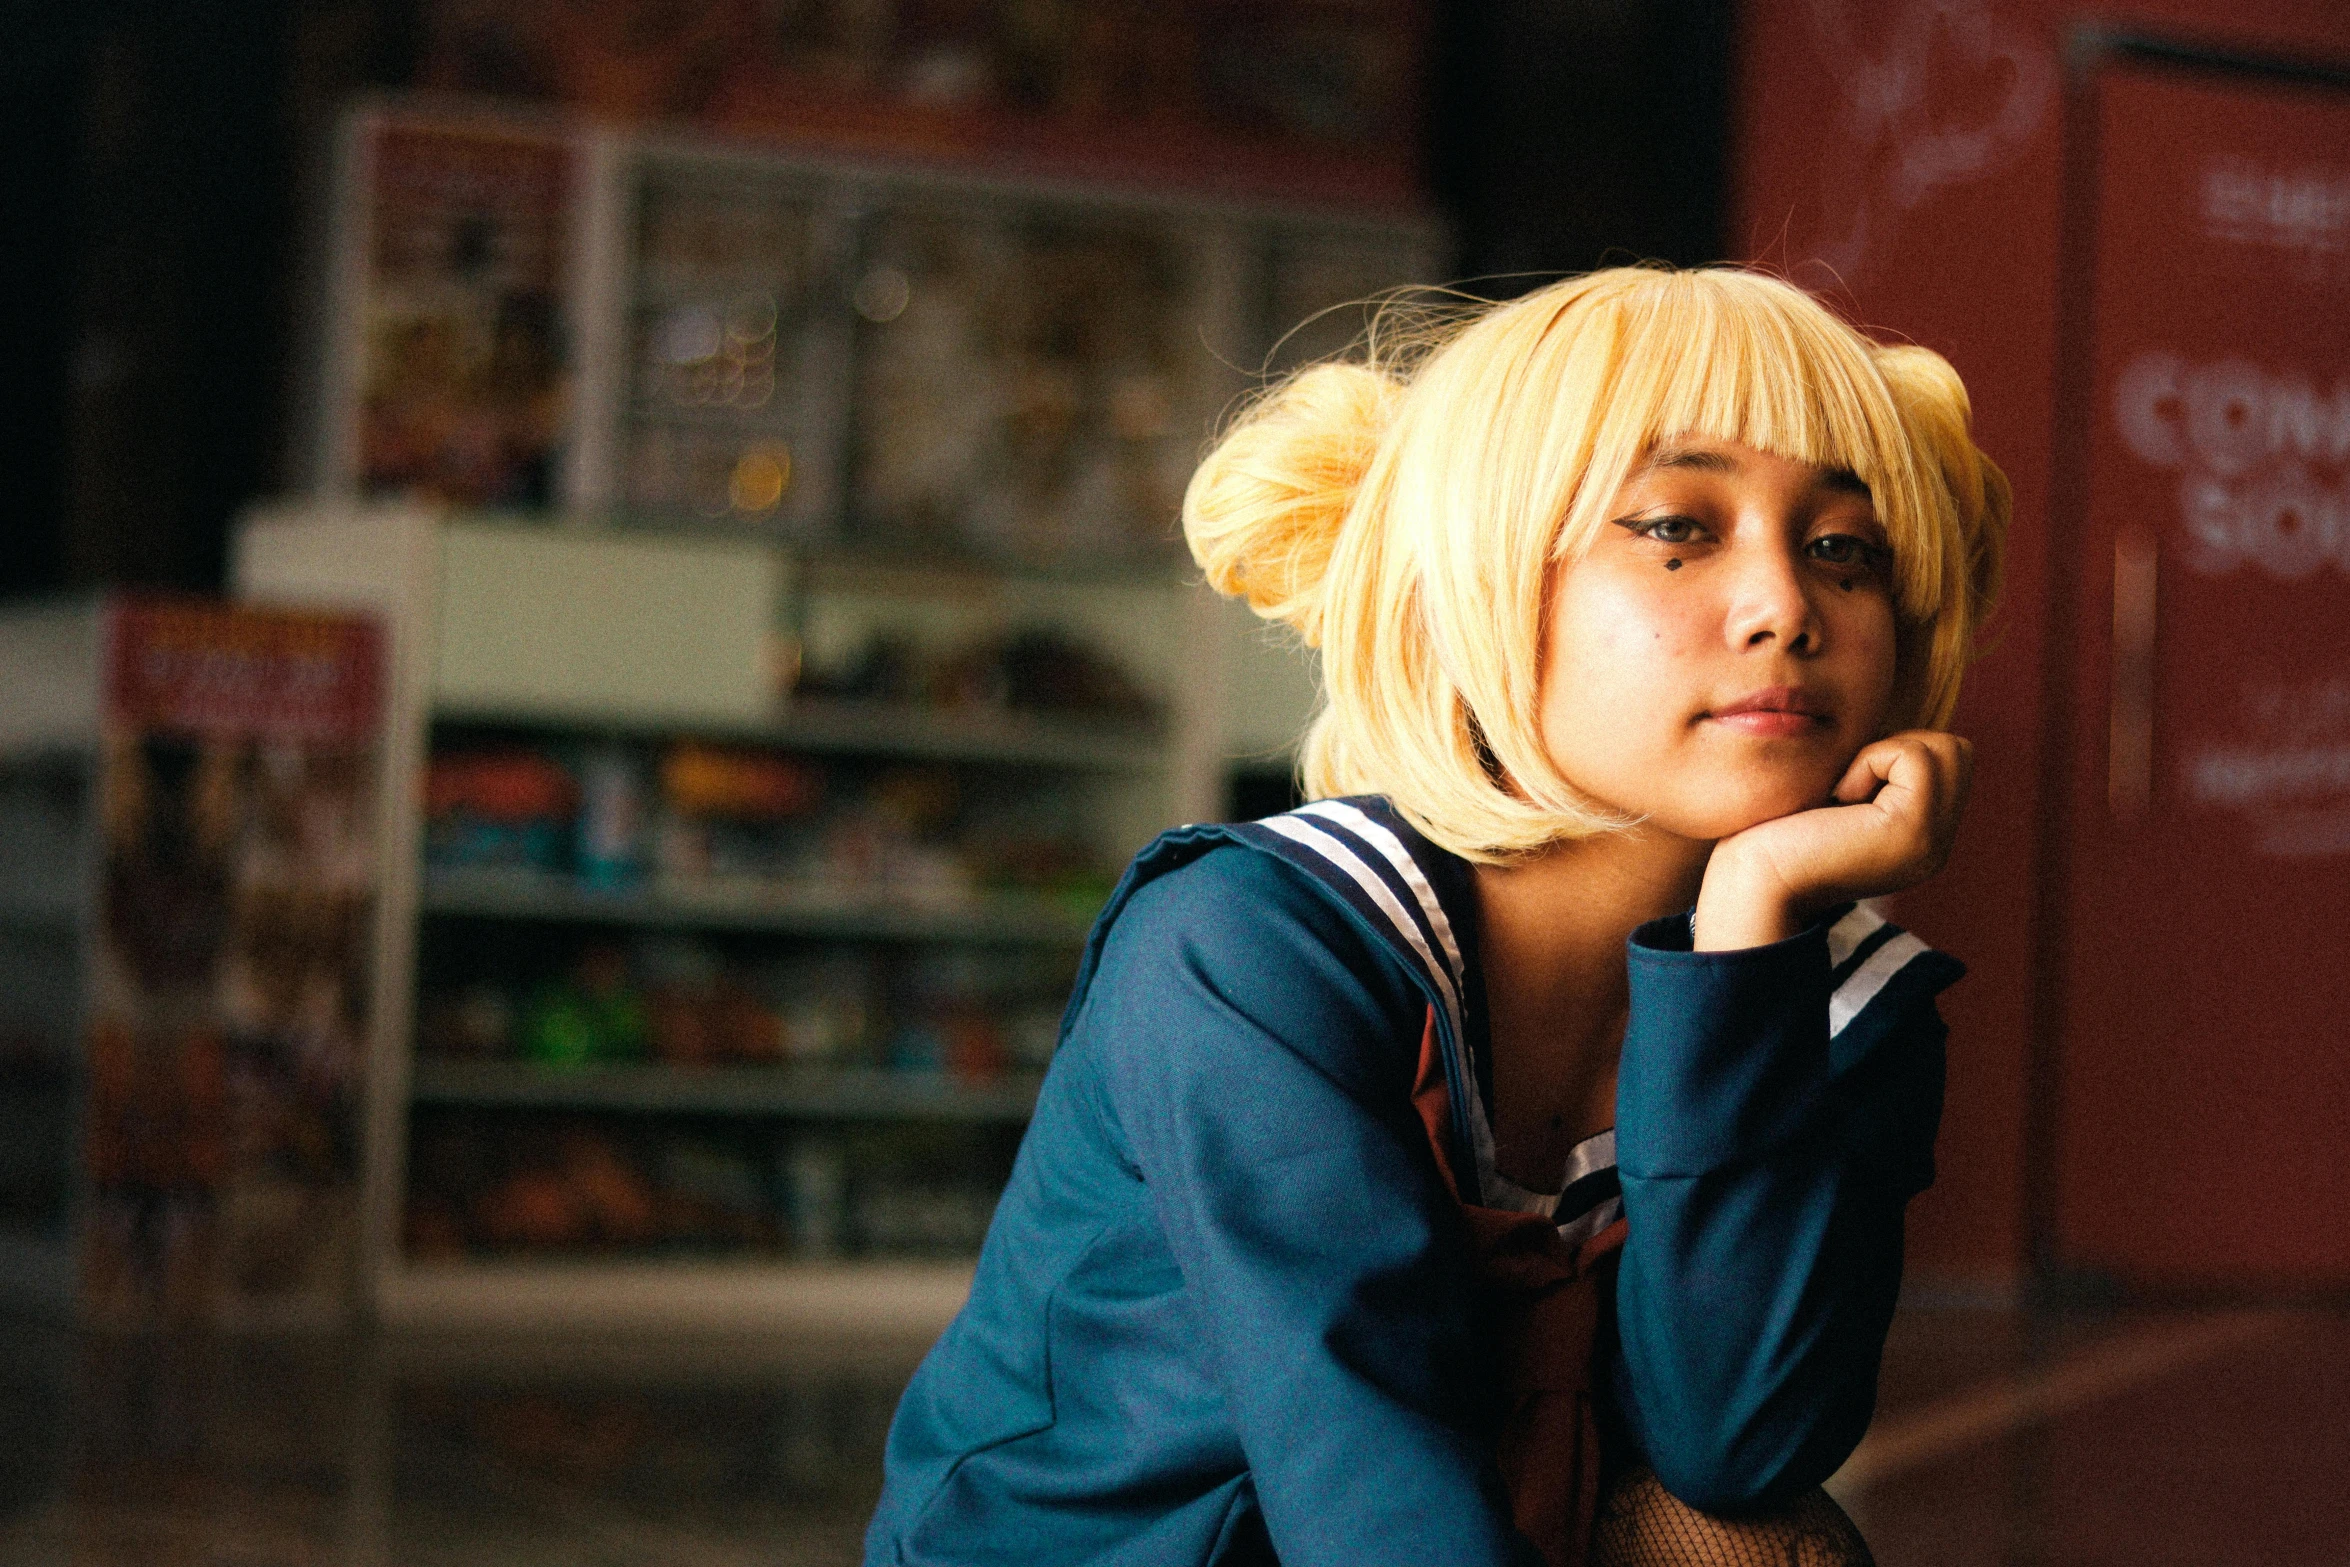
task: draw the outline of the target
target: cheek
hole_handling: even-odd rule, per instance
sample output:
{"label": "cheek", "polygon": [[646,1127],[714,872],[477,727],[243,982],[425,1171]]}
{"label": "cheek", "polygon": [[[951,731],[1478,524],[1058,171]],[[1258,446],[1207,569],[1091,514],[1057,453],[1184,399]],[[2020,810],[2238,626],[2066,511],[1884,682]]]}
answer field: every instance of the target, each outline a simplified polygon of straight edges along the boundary
{"label": "cheek", "polygon": [[1622,807],[1643,808],[1624,794],[1651,777],[1681,736],[1689,697],[1680,671],[1700,660],[1711,643],[1701,593],[1679,580],[1657,586],[1624,582],[1607,573],[1596,573],[1556,595],[1543,674],[1540,722],[1544,743],[1554,764],[1580,791]]}
{"label": "cheek", "polygon": [[1561,677],[1555,687],[1563,692],[1578,686],[1648,683],[1652,688],[1666,662],[1700,650],[1709,643],[1702,595],[1673,582],[1664,590],[1646,590],[1615,582],[1595,582],[1560,594],[1554,606],[1548,674]]}
{"label": "cheek", "polygon": [[1890,605],[1880,600],[1869,606],[1854,605],[1856,613],[1841,631],[1856,654],[1856,684],[1866,699],[1869,735],[1873,737],[1889,717],[1896,676],[1899,642],[1894,616]]}

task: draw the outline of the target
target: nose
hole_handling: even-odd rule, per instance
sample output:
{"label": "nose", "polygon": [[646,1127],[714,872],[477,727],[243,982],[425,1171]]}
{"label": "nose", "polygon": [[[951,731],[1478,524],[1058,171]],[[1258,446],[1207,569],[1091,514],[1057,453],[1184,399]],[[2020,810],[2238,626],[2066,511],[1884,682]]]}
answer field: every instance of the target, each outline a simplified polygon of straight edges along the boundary
{"label": "nose", "polygon": [[1821,627],[1801,561],[1792,548],[1776,543],[1742,551],[1732,578],[1725,633],[1733,651],[1773,649],[1790,654],[1815,654],[1820,650]]}

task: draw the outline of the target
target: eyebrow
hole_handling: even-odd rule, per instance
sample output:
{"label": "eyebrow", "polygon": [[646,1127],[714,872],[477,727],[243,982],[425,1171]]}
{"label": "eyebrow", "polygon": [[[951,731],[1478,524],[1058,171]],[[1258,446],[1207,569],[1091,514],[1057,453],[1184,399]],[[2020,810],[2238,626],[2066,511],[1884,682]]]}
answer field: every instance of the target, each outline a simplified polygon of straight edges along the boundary
{"label": "eyebrow", "polygon": [[[1733,474],[1740,468],[1737,458],[1731,454],[1710,449],[1668,446],[1657,449],[1643,465],[1641,472],[1682,471]],[[1817,482],[1823,488],[1867,499],[1873,498],[1869,487],[1851,468],[1821,468]]]}
{"label": "eyebrow", "polygon": [[1656,450],[1643,465],[1643,472],[1670,470],[1695,471],[1728,474],[1737,472],[1739,465],[1736,458],[1730,454],[1706,449],[1667,446]]}

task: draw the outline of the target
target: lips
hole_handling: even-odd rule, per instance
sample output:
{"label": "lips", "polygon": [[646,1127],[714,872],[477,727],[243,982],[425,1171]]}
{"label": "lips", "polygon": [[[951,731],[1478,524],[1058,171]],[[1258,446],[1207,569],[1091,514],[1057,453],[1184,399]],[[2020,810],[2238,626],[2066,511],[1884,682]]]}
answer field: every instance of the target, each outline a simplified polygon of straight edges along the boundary
{"label": "lips", "polygon": [[1812,733],[1829,726],[1832,715],[1828,704],[1822,698],[1799,687],[1783,686],[1764,689],[1709,711],[1705,716],[1716,723],[1756,736],[1792,736]]}

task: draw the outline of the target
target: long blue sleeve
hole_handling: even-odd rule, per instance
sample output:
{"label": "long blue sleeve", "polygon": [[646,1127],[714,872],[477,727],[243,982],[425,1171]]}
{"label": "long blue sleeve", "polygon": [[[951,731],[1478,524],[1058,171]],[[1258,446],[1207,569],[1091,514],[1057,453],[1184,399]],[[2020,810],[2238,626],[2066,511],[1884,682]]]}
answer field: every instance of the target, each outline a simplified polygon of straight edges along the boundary
{"label": "long blue sleeve", "polygon": [[1098,1049],[1107,1093],[1179,1267],[1278,1555],[1286,1566],[1525,1562],[1530,1549],[1512,1530],[1479,1426],[1465,1265],[1409,1094],[1412,1061],[1394,1042],[1416,1038],[1427,1003],[1348,915],[1295,871],[1264,855],[1223,853],[1138,891],[1117,923],[1070,1039],[1075,1050]]}
{"label": "long blue sleeve", "polygon": [[1932,1145],[1941,1112],[1945,1035],[1932,996],[1963,972],[1955,961],[1922,948],[1860,1007],[1830,1007],[1836,981],[1824,924],[1772,946],[1733,952],[1692,953],[1685,919],[1644,925],[1630,944],[1631,1010],[1619,1073],[1617,1147],[1628,1233],[1618,1276],[1617,1405],[1633,1436],[1668,1489],[1694,1506],[1721,1511],[1770,1502],[1828,1477],[1858,1443],[1873,1412],[1877,1370],[1901,1275],[1904,1205],[1932,1181]]}

